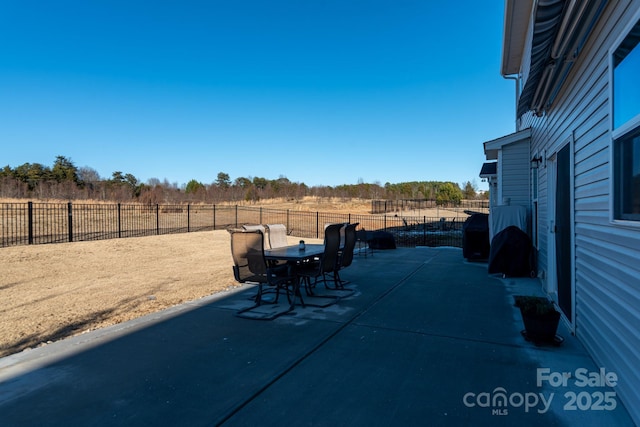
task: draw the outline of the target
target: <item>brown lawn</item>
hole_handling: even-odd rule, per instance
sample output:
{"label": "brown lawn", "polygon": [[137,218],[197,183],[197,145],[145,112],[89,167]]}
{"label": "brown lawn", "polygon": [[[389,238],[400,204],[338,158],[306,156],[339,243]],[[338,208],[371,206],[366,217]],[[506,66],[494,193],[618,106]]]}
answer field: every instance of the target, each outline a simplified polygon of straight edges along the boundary
{"label": "brown lawn", "polygon": [[125,321],[178,304],[229,289],[235,285],[232,273],[228,233],[223,230],[219,231],[57,244],[9,247],[0,249],[0,263],[2,270],[0,281],[1,318],[0,327],[0,357],[28,348],[76,334]]}

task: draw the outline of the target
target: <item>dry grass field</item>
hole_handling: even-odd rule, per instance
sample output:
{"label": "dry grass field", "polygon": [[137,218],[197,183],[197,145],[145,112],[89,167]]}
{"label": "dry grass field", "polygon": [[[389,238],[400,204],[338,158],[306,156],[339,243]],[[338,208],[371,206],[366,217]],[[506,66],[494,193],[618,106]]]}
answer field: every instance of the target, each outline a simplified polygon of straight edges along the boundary
{"label": "dry grass field", "polygon": [[1,315],[0,330],[0,357],[76,334],[125,321],[184,302],[222,291],[235,285],[232,274],[228,232],[219,231],[45,245],[17,246],[0,249],[0,262],[3,272],[0,282]]}
{"label": "dry grass field", "polygon": [[[81,242],[0,248],[0,302],[0,357],[5,356],[67,337],[132,319],[182,303],[225,291],[236,286],[232,273],[228,233],[223,230],[202,232]],[[259,205],[270,208],[360,214],[366,214],[370,209],[370,201],[332,200],[310,199],[300,201],[268,201]],[[298,241],[292,236],[292,242]]]}

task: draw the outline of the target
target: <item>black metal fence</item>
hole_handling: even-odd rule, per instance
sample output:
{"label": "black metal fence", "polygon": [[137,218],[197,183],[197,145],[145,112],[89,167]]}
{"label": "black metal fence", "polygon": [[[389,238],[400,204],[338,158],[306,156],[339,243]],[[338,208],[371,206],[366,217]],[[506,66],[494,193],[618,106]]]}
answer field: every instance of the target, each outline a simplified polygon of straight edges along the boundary
{"label": "black metal fence", "polygon": [[359,223],[358,230],[385,231],[393,235],[397,246],[445,246],[462,247],[462,226],[467,216],[440,218],[414,216],[345,214],[286,210],[239,206],[189,204],[185,205],[91,204],[26,202],[22,203],[0,203],[0,247],[22,245],[97,240],[225,229],[251,223],[270,224],[285,224],[290,235],[306,238],[324,238],[324,224],[336,222]]}
{"label": "black metal fence", "polygon": [[395,212],[412,211],[431,209],[437,209],[461,211],[468,210],[476,211],[484,213],[488,213],[489,205],[489,200],[462,200],[459,202],[451,202],[439,203],[433,199],[401,199],[399,200],[372,200],[371,205],[371,212],[375,214]]}

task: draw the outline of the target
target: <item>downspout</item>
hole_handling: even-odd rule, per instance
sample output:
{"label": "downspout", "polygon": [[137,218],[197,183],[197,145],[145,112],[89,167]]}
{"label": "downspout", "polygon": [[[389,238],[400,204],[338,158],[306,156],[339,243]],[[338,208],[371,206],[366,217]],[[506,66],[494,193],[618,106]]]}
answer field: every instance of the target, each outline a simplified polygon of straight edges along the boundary
{"label": "downspout", "polygon": [[515,84],[515,109],[516,113],[515,122],[515,130],[518,131],[518,119],[517,115],[518,107],[518,102],[520,97],[519,76],[520,75],[503,75],[502,78],[510,80],[514,80]]}

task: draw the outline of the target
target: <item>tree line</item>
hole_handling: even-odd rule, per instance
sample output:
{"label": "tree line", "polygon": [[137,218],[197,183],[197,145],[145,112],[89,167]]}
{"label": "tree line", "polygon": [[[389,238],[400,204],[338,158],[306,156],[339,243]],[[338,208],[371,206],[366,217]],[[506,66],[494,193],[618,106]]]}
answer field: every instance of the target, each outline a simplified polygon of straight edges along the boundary
{"label": "tree line", "polygon": [[196,202],[209,203],[232,202],[257,202],[263,199],[277,198],[300,199],[306,196],[396,200],[401,199],[429,199],[442,203],[481,198],[474,183],[466,182],[461,186],[455,183],[435,181],[393,183],[368,183],[346,184],[333,187],[327,186],[317,186],[309,187],[303,183],[292,182],[283,176],[276,179],[269,179],[262,177],[239,177],[232,180],[226,172],[219,172],[214,182],[206,184],[193,179],[183,186],[153,178],[143,183],[132,174],[114,170],[110,178],[103,178],[91,167],[78,167],[67,157],[58,155],[51,167],[36,163],[27,163],[13,168],[8,165],[0,170],[0,198],[22,198],[135,202],[148,204]]}

